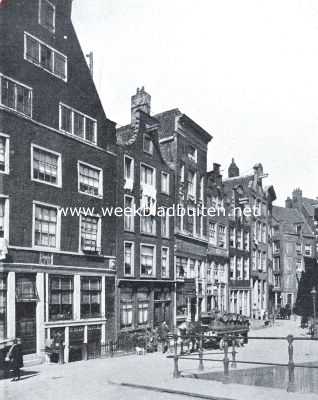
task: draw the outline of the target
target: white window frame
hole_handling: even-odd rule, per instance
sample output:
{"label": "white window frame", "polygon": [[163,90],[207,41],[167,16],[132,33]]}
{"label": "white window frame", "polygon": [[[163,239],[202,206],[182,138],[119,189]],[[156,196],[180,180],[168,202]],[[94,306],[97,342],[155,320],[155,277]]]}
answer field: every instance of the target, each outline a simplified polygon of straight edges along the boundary
{"label": "white window frame", "polygon": [[4,174],[9,175],[10,171],[10,136],[4,133],[0,133],[0,137],[1,137],[5,139],[5,167],[4,171],[0,171],[0,174]]}
{"label": "white window frame", "polygon": [[[170,174],[164,171],[161,171],[161,193],[163,193],[169,195],[170,193]],[[165,176],[167,180],[166,183],[167,181],[167,190],[164,190],[163,185],[163,176]]]}
{"label": "white window frame", "polygon": [[[55,33],[56,21],[56,6],[48,0],[39,0],[39,5],[38,18],[38,22],[39,24],[50,32],[53,33]],[[50,5],[53,9],[54,10],[53,23],[53,28],[52,30],[50,29],[42,23],[41,18],[42,17],[41,13],[41,9],[42,3],[44,1]]]}
{"label": "white window frame", "polygon": [[[103,171],[102,169],[98,167],[80,160],[78,160],[77,165],[77,172],[78,188],[78,192],[85,195],[101,199],[103,198]],[[93,169],[99,172],[99,188],[98,186],[99,193],[100,194],[96,195],[84,192],[80,190],[80,165],[82,165],[85,167]]]}
{"label": "white window frame", "polygon": [[[305,244],[304,247],[304,255],[307,256],[311,257],[312,255],[312,245],[310,244]],[[306,251],[309,250],[308,252]]]}
{"label": "white window frame", "polygon": [[[167,209],[165,209],[165,215],[163,216],[161,216],[161,236],[164,238],[170,238],[170,225],[169,216],[167,212]],[[167,234],[165,235],[163,234],[162,225],[163,227],[162,221],[165,220],[167,230]]]}
{"label": "white window frame", "polygon": [[[62,188],[62,157],[61,153],[56,152],[47,148],[43,147],[33,143],[31,143],[31,180],[37,182],[45,184],[56,187]],[[40,180],[41,179],[34,178],[33,174],[34,160],[34,149],[38,149],[45,152],[50,153],[58,157],[57,166],[57,183],[55,184],[53,183]]]}
{"label": "white window frame", "polygon": [[188,147],[190,147],[194,150],[194,154],[192,155],[189,151],[188,154],[188,158],[194,162],[197,163],[197,148],[191,145]]}
{"label": "white window frame", "polygon": [[[146,243],[142,242],[144,243],[140,243],[140,277],[155,277],[156,275],[156,266],[157,262],[156,255],[156,245],[150,243]],[[153,247],[154,251],[153,254],[154,266],[153,264],[152,274],[150,275],[146,275],[141,273],[141,264],[142,246]]]}
{"label": "white window frame", "polygon": [[[143,186],[150,186],[156,188],[156,168],[146,163],[142,162],[140,164],[140,185]],[[147,168],[149,168],[153,170],[153,184],[151,185],[147,183],[142,182],[142,168],[143,166]]]}
{"label": "white window frame", "polygon": [[[30,63],[52,75],[60,79],[65,82],[69,81],[68,80],[68,58],[67,56],[51,46],[39,39],[35,36],[25,31],[24,32],[24,60]],[[27,40],[27,36],[28,36],[39,43],[38,50],[38,63],[33,60],[29,59],[27,56],[27,45],[26,47]],[[47,68],[46,68],[40,63],[41,59],[41,46],[45,46],[46,47],[52,51],[52,61],[53,71],[51,71]],[[61,77],[61,76],[54,72],[55,60],[55,54],[58,54],[65,59],[65,70],[64,72],[65,78]]]}
{"label": "white window frame", "polygon": [[82,225],[82,217],[89,217],[98,219],[97,228],[97,248],[99,248],[101,252],[101,244],[102,224],[102,220],[100,215],[98,214],[90,214],[84,215],[82,212],[79,216],[79,233],[78,248],[78,252],[81,254],[86,254],[82,249],[81,237]]}
{"label": "white window frame", "polygon": [[[131,180],[131,184],[130,186],[133,187],[134,183],[134,158],[129,156],[125,154],[124,157],[124,178],[125,180],[124,189],[126,189],[126,186],[129,186],[129,183],[127,183],[127,181]],[[126,177],[126,161],[127,159],[131,160],[130,171],[131,177],[129,178]]]}
{"label": "white window frame", "polygon": [[[11,110],[15,112],[20,115],[22,115],[28,118],[32,119],[33,113],[33,88],[18,81],[8,76],[1,73],[0,74],[0,104],[7,109]],[[16,107],[12,108],[2,103],[2,80],[3,78],[10,81],[15,84],[23,87],[29,90],[30,92],[30,115],[28,115],[22,112],[17,110],[17,99],[16,86],[15,89],[15,106]]]}
{"label": "white window frame", "polygon": [[[147,154],[153,155],[153,151],[154,147],[153,142],[151,135],[147,134],[149,133],[144,133],[143,136],[143,151]],[[149,151],[145,149],[145,137],[148,137],[150,141],[151,145],[150,143],[150,149]]]}
{"label": "white window frame", "polygon": [[[32,248],[37,249],[44,251],[51,252],[55,250],[60,250],[61,240],[61,215],[59,211],[60,207],[56,205],[51,204],[38,201],[33,201],[33,206],[32,227]],[[51,208],[55,208],[57,212],[56,231],[56,247],[50,247],[35,245],[35,212],[36,206]]]}
{"label": "white window frame", "polygon": [[[162,246],[161,249],[161,278],[168,279],[170,274],[170,251],[169,247],[165,246]],[[167,250],[167,262],[166,271],[166,275],[163,275],[162,270],[162,259],[163,249]]]}
{"label": "white window frame", "polygon": [[[133,210],[131,210],[131,215],[128,216],[124,215],[124,221],[126,217],[127,218],[130,218],[132,221],[132,229],[130,230],[126,229],[125,226],[125,220],[124,223],[124,231],[129,232],[134,232],[135,230],[135,216]],[[126,203],[125,199],[128,198],[132,199],[132,209],[135,203],[135,199],[134,196],[128,195],[125,194],[124,197],[124,212],[126,207]]]}
{"label": "white window frame", "polygon": [[[157,235],[157,221],[156,216],[152,215],[148,215],[142,216],[141,214],[140,219],[140,233],[144,235],[155,236]],[[152,232],[148,232],[144,230],[143,229],[143,218],[147,218],[151,219],[152,223],[151,228],[152,226]]]}
{"label": "white window frame", "polygon": [[8,196],[0,194],[0,199],[3,200],[4,200],[4,214],[5,212],[4,219],[4,239],[6,239],[8,244],[9,244],[9,240],[10,234],[9,235],[10,223],[10,200]]}
{"label": "white window frame", "polygon": [[[78,110],[74,108],[69,106],[62,102],[60,102],[59,105],[59,131],[74,138],[85,143],[91,143],[97,145],[97,120],[86,114],[81,112]],[[94,128],[95,126],[94,133],[94,141],[88,140],[84,137],[85,138],[82,138],[74,133],[74,113],[80,114],[84,119],[84,123],[83,128],[84,134],[85,136],[86,128],[86,118],[91,119],[89,120],[94,121]],[[71,113],[71,132],[66,131],[62,129],[62,107],[67,108]]]}
{"label": "white window frame", "polygon": [[196,201],[197,189],[197,175],[195,171],[189,170],[187,176],[188,177],[189,177],[189,173],[193,174],[192,192],[189,191],[189,186],[190,188],[189,182],[190,182],[188,178],[187,181],[187,190],[188,200],[189,198],[191,199],[195,201]]}
{"label": "white window frame", "polygon": [[[135,252],[135,243],[132,241],[126,241],[125,239],[124,244],[124,250],[123,271],[123,275],[127,277],[127,276],[131,276],[130,277],[134,276],[135,266],[135,256],[134,258]],[[132,245],[131,250],[132,248],[132,261],[131,270],[131,274],[126,274],[125,271],[125,248],[126,244],[130,244]]]}

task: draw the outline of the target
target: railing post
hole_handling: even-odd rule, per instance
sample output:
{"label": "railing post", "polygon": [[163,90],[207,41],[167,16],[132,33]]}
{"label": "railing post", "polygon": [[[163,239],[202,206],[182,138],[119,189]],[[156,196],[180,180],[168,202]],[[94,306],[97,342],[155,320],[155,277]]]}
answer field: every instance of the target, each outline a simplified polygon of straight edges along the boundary
{"label": "railing post", "polygon": [[232,368],[236,368],[237,367],[236,358],[236,349],[235,351],[236,340],[234,336],[232,339],[232,361],[231,366]]}
{"label": "railing post", "polygon": [[295,378],[295,366],[293,356],[293,339],[294,341],[293,335],[289,335],[287,336],[288,346],[288,354],[289,358],[288,365],[288,384],[287,391],[290,392],[294,392],[296,391]]}
{"label": "railing post", "polygon": [[178,366],[178,362],[177,345],[177,335],[175,335],[174,346],[174,364],[173,377],[175,378],[179,378],[180,376],[180,372]]}
{"label": "railing post", "polygon": [[223,340],[224,340],[224,357],[223,361],[224,367],[224,374],[223,383],[229,383],[229,366],[228,349],[228,338],[225,336]]}
{"label": "railing post", "polygon": [[199,370],[202,371],[204,370],[203,359],[203,335],[201,332],[200,336],[199,349]]}

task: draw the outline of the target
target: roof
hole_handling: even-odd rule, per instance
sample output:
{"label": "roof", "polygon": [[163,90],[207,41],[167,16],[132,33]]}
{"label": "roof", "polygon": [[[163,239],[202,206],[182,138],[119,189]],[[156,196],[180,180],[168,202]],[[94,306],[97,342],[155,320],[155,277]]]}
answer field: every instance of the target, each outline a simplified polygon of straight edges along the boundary
{"label": "roof", "polygon": [[176,108],[154,115],[154,116],[160,123],[160,139],[165,137],[170,136],[175,132],[176,128],[176,118],[179,117],[179,120],[190,126],[200,135],[207,141],[210,141],[213,137],[204,129],[193,120],[185,114],[181,112],[178,108]]}
{"label": "roof", "polygon": [[223,181],[226,192],[230,190],[236,186],[241,185],[244,191],[244,192],[249,191],[253,182],[254,178],[254,174],[248,174],[250,175],[246,175],[229,178],[225,178]]}
{"label": "roof", "polygon": [[311,229],[303,215],[296,209],[292,208],[288,208],[276,206],[273,206],[273,216],[283,227],[283,233],[291,233],[295,234],[296,233],[295,229],[295,225],[300,224],[303,226],[303,234],[312,236],[313,234]]}
{"label": "roof", "polygon": [[314,217],[315,212],[315,208],[318,207],[318,202],[317,198],[316,200],[308,198],[302,197],[303,206],[307,212],[309,216]]}

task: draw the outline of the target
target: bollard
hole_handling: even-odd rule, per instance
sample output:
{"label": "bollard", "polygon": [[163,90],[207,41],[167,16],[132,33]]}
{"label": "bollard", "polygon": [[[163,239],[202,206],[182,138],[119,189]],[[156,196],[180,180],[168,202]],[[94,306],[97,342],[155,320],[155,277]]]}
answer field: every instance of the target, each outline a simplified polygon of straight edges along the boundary
{"label": "bollard", "polygon": [[232,368],[236,368],[237,367],[236,358],[236,352],[235,348],[236,342],[235,336],[232,340],[232,361],[231,366]]}
{"label": "bollard", "polygon": [[86,360],[84,361],[88,360],[88,354],[87,343],[83,343],[82,346],[82,360]]}
{"label": "bollard", "polygon": [[224,367],[224,374],[223,383],[229,383],[229,366],[228,349],[228,338],[226,337],[224,337],[224,357],[223,361]]}
{"label": "bollard", "polygon": [[59,357],[58,364],[64,364],[64,345],[61,343],[60,342],[59,349]]}
{"label": "bollard", "polygon": [[293,335],[289,335],[287,336],[288,346],[288,354],[289,358],[288,365],[288,384],[287,391],[290,392],[294,392],[296,391],[295,378],[295,366],[293,358]]}
{"label": "bollard", "polygon": [[199,371],[203,371],[204,370],[203,359],[203,334],[201,334],[200,336],[199,347],[200,345],[199,350]]}

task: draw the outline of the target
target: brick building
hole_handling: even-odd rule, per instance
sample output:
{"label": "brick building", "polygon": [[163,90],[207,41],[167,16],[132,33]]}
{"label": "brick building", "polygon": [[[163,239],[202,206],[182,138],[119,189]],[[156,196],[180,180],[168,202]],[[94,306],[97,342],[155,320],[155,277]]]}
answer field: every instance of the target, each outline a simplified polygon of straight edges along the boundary
{"label": "brick building", "polygon": [[228,311],[229,269],[229,239],[228,235],[229,229],[229,220],[228,215],[229,209],[225,193],[219,164],[213,163],[213,170],[207,173],[207,206],[211,211],[215,210],[215,213],[208,213],[207,217],[208,231],[208,246],[207,259],[206,282],[206,311],[217,310],[223,312]]}
{"label": "brick building", "polygon": [[[275,280],[274,289],[274,305],[276,310],[288,303],[292,308],[296,300],[299,281],[301,277],[301,273],[305,270],[306,263],[306,259],[314,260],[315,256],[315,235],[306,219],[297,208],[273,206],[273,242],[274,276]],[[288,199],[286,205],[290,206]]]}
{"label": "brick building", "polygon": [[[269,238],[271,206],[276,197],[273,187],[263,188],[263,178],[267,176],[263,172],[263,168],[261,164],[256,164],[253,169],[253,173],[239,176],[239,169],[233,160],[229,168],[229,178],[224,181],[226,193],[232,197],[232,203],[234,207],[248,206],[252,211],[252,215],[230,222],[230,278],[230,305],[234,312],[242,312],[254,318],[262,318],[264,314],[269,309],[269,290],[268,279],[271,274],[271,267],[268,262],[271,249]],[[231,281],[231,276],[234,277]]]}
{"label": "brick building", "polygon": [[172,171],[163,159],[159,143],[159,122],[154,118],[150,116],[150,95],[141,87],[131,99],[131,124],[117,129],[118,154],[118,169],[120,173],[118,189],[118,201],[123,207],[131,209],[135,206],[139,210],[146,215],[127,215],[123,218],[117,218],[118,231],[117,252],[118,256],[117,305],[119,311],[118,328],[119,333],[133,333],[157,326],[166,321],[171,328],[174,324],[174,219],[163,212],[173,205],[174,176]]}
{"label": "brick building", "polygon": [[197,320],[201,312],[206,310],[206,300],[205,283],[207,251],[207,219],[199,209],[206,206],[206,181],[207,159],[207,145],[213,137],[179,109],[173,109],[154,116],[160,123],[159,133],[160,137],[160,145],[164,159],[174,172],[175,183],[174,188],[174,203],[187,211],[185,216],[181,215],[175,218],[175,227],[174,231],[175,237],[176,288],[176,324],[183,322],[187,319]]}
{"label": "brick building", "polygon": [[[116,157],[112,150],[116,142],[115,126],[105,115],[71,21],[71,0],[17,0],[5,2],[0,12],[2,48],[0,54],[0,159],[0,201],[1,287],[0,341],[20,336],[25,354],[41,353],[58,331],[65,342],[65,361],[82,358],[82,349],[88,348],[88,357],[99,352],[101,343],[111,337],[114,331],[115,219],[110,217],[102,218],[98,211],[101,206],[113,205],[115,201],[116,173],[114,168]],[[71,206],[96,207],[92,215],[63,215],[60,208]]]}

